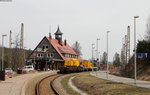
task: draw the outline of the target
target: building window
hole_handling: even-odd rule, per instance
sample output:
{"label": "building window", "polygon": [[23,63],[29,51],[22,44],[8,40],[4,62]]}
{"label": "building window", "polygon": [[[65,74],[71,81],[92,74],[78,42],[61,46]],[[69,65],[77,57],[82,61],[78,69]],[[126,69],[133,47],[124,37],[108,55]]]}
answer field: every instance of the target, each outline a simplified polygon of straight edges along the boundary
{"label": "building window", "polygon": [[40,57],[40,54],[37,54],[37,57]]}
{"label": "building window", "polygon": [[64,57],[71,58],[76,58],[76,56],[71,54],[64,54],[63,53]]}
{"label": "building window", "polygon": [[76,58],[77,58],[76,54],[75,57]]}
{"label": "building window", "polygon": [[43,57],[43,54],[41,52],[41,57]]}
{"label": "building window", "polygon": [[38,52],[37,57],[43,57],[43,53],[39,53]]}
{"label": "building window", "polygon": [[69,57],[69,54],[65,54],[65,57]]}
{"label": "building window", "polygon": [[47,54],[47,57],[50,57],[50,54]]}
{"label": "building window", "polygon": [[64,54],[65,57],[67,57],[67,54]]}
{"label": "building window", "polygon": [[53,58],[54,57],[54,53],[50,53],[50,57]]}
{"label": "building window", "polygon": [[72,55],[73,58],[75,58],[75,55]]}
{"label": "building window", "polygon": [[67,57],[67,54],[65,54],[65,57]]}
{"label": "building window", "polygon": [[42,49],[45,51],[48,50],[49,46],[47,45],[43,45]]}
{"label": "building window", "polygon": [[47,46],[49,45],[44,46],[46,47],[46,49],[50,48]]}
{"label": "building window", "polygon": [[44,44],[42,49],[44,50],[45,48]]}

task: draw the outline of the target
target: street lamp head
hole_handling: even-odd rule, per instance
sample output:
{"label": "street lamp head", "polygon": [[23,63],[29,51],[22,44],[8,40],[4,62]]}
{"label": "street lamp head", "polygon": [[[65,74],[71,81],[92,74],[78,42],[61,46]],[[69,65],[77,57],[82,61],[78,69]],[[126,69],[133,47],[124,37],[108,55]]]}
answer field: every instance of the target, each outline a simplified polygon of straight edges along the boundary
{"label": "street lamp head", "polygon": [[134,16],[134,18],[139,18],[139,16]]}
{"label": "street lamp head", "polygon": [[107,31],[108,34],[110,31]]}
{"label": "street lamp head", "polygon": [[97,38],[97,40],[100,40],[100,38]]}
{"label": "street lamp head", "polygon": [[5,34],[1,36],[3,36],[3,37],[8,35]]}

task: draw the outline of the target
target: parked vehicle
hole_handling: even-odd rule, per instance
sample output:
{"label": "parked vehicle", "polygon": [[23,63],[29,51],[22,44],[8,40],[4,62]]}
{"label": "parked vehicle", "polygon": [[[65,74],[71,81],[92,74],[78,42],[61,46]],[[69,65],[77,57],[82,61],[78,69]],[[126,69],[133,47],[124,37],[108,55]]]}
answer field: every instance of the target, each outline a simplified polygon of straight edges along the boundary
{"label": "parked vehicle", "polygon": [[25,66],[22,68],[22,72],[33,72],[34,70],[34,69],[33,65],[27,65],[29,66]]}
{"label": "parked vehicle", "polygon": [[5,75],[6,75],[10,78],[12,78],[13,70],[10,68],[5,68]]}
{"label": "parked vehicle", "polygon": [[5,68],[5,74],[9,74],[7,75],[12,74],[13,74],[13,70],[10,68]]}

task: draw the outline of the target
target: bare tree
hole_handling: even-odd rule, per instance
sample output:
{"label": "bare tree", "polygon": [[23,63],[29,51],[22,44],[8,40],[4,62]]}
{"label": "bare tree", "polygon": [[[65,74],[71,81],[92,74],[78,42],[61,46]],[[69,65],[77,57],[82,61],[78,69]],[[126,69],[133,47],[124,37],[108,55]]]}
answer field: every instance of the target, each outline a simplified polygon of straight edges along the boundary
{"label": "bare tree", "polygon": [[8,67],[11,68],[12,68],[12,48],[9,48],[8,51]]}
{"label": "bare tree", "polygon": [[82,49],[80,45],[81,44],[76,41],[73,45],[72,47],[75,52],[80,56],[82,55],[81,49]]}
{"label": "bare tree", "polygon": [[105,52],[104,51],[101,62],[105,64],[106,64],[107,60],[107,53]]}
{"label": "bare tree", "polygon": [[2,65],[1,67],[2,63],[2,46],[0,44],[0,71],[1,69]]}
{"label": "bare tree", "polygon": [[18,33],[15,37],[14,44],[14,48],[12,52],[13,54],[13,59],[12,57],[13,61],[12,64],[13,62],[13,66],[12,66],[15,71],[19,66],[18,67],[19,61],[19,35]]}
{"label": "bare tree", "polygon": [[146,33],[145,37],[146,41],[150,42],[150,16],[147,21],[146,28]]}
{"label": "bare tree", "polygon": [[113,60],[113,65],[118,67],[119,65],[120,67],[120,57],[118,53],[115,53]]}

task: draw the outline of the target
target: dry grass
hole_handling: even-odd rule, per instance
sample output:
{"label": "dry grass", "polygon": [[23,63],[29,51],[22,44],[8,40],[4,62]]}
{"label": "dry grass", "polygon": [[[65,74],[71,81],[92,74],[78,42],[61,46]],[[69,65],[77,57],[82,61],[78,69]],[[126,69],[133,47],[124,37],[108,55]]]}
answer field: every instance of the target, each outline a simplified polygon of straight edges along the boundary
{"label": "dry grass", "polygon": [[63,87],[69,95],[81,95],[79,94],[73,90],[73,89],[68,86],[68,82],[71,77],[73,77],[73,75],[69,76],[68,76],[62,79],[61,82],[61,83]]}
{"label": "dry grass", "polygon": [[120,83],[112,82],[105,80],[94,77],[89,75],[89,73],[81,73],[77,75],[76,78],[73,79],[74,84],[79,88],[83,90],[89,94],[90,95],[150,95],[150,90],[148,89],[137,87],[133,86]]}

